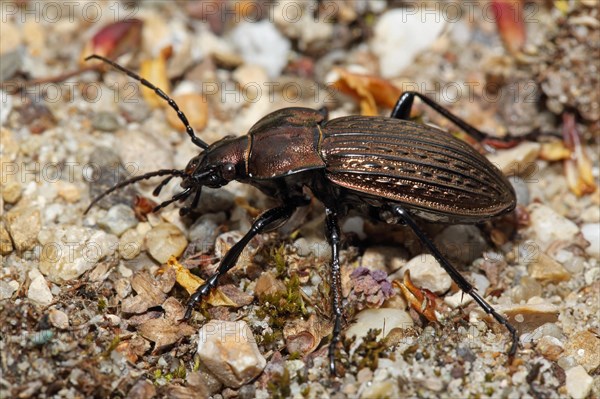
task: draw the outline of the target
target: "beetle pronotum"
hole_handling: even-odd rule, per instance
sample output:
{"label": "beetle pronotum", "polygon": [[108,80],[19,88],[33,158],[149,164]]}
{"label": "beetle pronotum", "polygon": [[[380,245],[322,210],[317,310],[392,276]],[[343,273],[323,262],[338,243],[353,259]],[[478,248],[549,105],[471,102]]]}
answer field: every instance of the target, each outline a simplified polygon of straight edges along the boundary
{"label": "beetle pronotum", "polygon": [[342,299],[339,255],[340,239],[339,219],[351,210],[368,217],[388,223],[404,223],[410,227],[459,287],[509,331],[513,340],[508,354],[514,355],[517,349],[517,333],[515,328],[477,293],[472,286],[442,254],[416,222],[414,216],[436,222],[478,223],[512,211],[516,204],[515,192],[506,177],[473,147],[441,130],[407,120],[416,96],[477,140],[482,140],[485,135],[432,100],[416,92],[406,92],[399,99],[389,117],[348,116],[327,121],[325,112],[304,108],[285,108],[267,115],[257,122],[245,136],[228,137],[209,145],[196,136],[186,117],[173,100],[151,83],[116,63],[97,55],[86,58],[95,58],[107,63],[152,89],[176,111],[193,143],[203,150],[190,161],[184,170],[165,169],[138,176],[119,183],[95,198],[85,212],[104,196],[127,185],[156,176],[168,176],[153,190],[156,196],[172,177],[180,177],[183,191],[155,207],[155,211],[172,203],[193,196],[191,208],[181,208],[182,215],[197,206],[203,186],[218,188],[233,180],[253,185],[269,196],[279,199],[282,204],[259,215],[245,235],[222,259],[218,269],[190,298],[186,309],[185,320],[191,316],[194,306],[216,286],[220,277],[233,267],[245,247],[253,237],[277,227],[290,218],[297,208],[308,204],[309,200],[303,192],[305,186],[324,204],[326,212],[326,233],[332,249],[331,273],[333,329],[329,352],[329,368],[334,375],[336,370],[334,350],[339,341],[342,328]]}

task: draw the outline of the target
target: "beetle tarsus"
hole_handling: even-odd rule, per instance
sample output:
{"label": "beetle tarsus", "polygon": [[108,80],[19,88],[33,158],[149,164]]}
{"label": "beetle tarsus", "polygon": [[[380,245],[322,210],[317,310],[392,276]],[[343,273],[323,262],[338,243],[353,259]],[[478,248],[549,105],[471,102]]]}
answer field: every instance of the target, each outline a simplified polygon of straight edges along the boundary
{"label": "beetle tarsus", "polygon": [[513,326],[476,292],[474,288],[442,254],[432,241],[416,223],[408,211],[398,205],[392,207],[394,213],[404,220],[408,226],[412,229],[419,239],[424,243],[431,253],[459,287],[464,292],[471,296],[480,307],[488,314],[494,317],[495,320],[507,328],[511,335],[512,343],[508,355],[513,356],[516,352],[518,344],[518,338],[517,331]]}

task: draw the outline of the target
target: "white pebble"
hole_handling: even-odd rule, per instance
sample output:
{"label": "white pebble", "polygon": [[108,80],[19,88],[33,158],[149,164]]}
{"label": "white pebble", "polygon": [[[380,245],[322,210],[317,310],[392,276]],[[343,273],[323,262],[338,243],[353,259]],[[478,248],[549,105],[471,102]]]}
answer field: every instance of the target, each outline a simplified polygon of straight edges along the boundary
{"label": "white pebble", "polygon": [[589,223],[585,224],[581,227],[581,231],[585,239],[590,242],[590,246],[586,248],[586,252],[591,256],[598,258],[600,258],[600,223]]}
{"label": "white pebble", "polygon": [[403,274],[406,270],[410,271],[410,277],[415,285],[429,290],[435,293],[440,294],[444,293],[450,288],[452,281],[450,277],[435,258],[429,254],[422,254],[410,260],[403,268]]}
{"label": "white pebble", "polygon": [[31,280],[27,295],[30,300],[40,305],[47,306],[52,302],[53,298],[52,294],[46,280],[40,272],[36,269],[29,272],[29,277]]}
{"label": "white pebble", "polygon": [[581,399],[586,398],[591,390],[593,382],[593,378],[589,375],[582,366],[578,365],[565,371],[566,377],[566,381],[565,385],[568,393],[572,398],[577,399]]}
{"label": "white pebble", "polygon": [[[434,11],[425,13],[418,6],[419,12],[415,13],[414,10],[399,8],[386,11],[379,19],[375,27],[372,45],[373,52],[379,57],[380,71],[382,76],[387,78],[397,76],[408,66],[410,65],[419,53],[428,48],[435,42],[445,26],[445,19]],[[400,50],[402,55],[398,56]]]}
{"label": "white pebble", "polygon": [[536,238],[536,242],[541,244],[543,251],[553,242],[557,240],[568,242],[574,239],[574,237],[579,231],[577,225],[570,220],[558,214],[554,210],[547,206],[535,203],[530,205],[528,209],[530,213],[531,223],[531,228]]}
{"label": "white pebble", "polygon": [[411,327],[415,324],[406,310],[391,308],[379,308],[377,309],[366,309],[357,314],[355,322],[347,329],[346,334],[347,338],[355,335],[356,339],[353,345],[354,350],[359,345],[367,334],[369,330],[374,329],[382,330],[377,337],[378,339],[385,338],[390,331],[395,328],[399,328],[406,329]]}
{"label": "white pebble", "polygon": [[243,21],[232,31],[232,40],[239,50],[244,61],[248,64],[255,64],[263,67],[271,78],[278,77],[288,61],[288,56],[291,46],[289,40],[282,35],[271,22],[267,20],[253,23]]}
{"label": "white pebble", "polygon": [[260,374],[266,365],[266,360],[259,351],[256,341],[249,326],[243,321],[235,321],[212,320],[201,328],[199,332],[198,355],[206,367],[226,386],[232,388],[237,388],[247,383]]}

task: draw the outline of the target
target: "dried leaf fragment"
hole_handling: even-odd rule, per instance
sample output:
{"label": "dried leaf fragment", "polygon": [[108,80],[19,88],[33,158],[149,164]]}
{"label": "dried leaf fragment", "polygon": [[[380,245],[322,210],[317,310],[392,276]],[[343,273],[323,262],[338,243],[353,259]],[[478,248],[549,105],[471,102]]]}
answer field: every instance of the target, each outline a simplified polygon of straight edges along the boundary
{"label": "dried leaf fragment", "polygon": [[138,314],[143,313],[151,307],[162,305],[167,296],[166,294],[171,290],[175,282],[175,273],[171,269],[156,279],[146,271],[136,272],[132,278],[131,285],[137,294],[136,296],[130,296],[124,299],[122,305],[122,311],[126,313],[133,313]]}
{"label": "dried leaf fragment", "polygon": [[[167,56],[166,51],[162,51],[156,58],[142,61],[139,74],[144,78],[152,83],[168,95],[171,89],[169,80],[167,74],[167,69],[166,64]],[[151,108],[167,107],[167,103],[152,90],[142,85],[142,96]]]}
{"label": "dried leaf fragment", "polygon": [[341,68],[334,68],[333,71],[336,78],[332,85],[333,88],[354,97],[359,101],[361,110],[361,115],[371,116],[378,115],[377,105],[387,108],[393,108],[402,91],[393,85],[388,81],[379,77],[363,74],[357,74]]}
{"label": "dried leaf fragment", "polygon": [[155,347],[154,352],[158,352],[163,348],[176,342],[181,338],[185,336],[190,336],[196,332],[195,328],[184,323],[178,324],[168,319],[163,318],[157,319],[149,320],[138,327],[138,332],[145,338],[151,341],[155,342]]}
{"label": "dried leaf fragment", "polygon": [[542,143],[540,152],[538,156],[540,159],[548,161],[556,161],[569,159],[571,157],[572,151],[565,146],[564,142],[560,141],[550,141],[552,142]]}
{"label": "dried leaf fragment", "polygon": [[[175,257],[171,257],[167,262],[169,268],[175,271],[177,283],[183,287],[190,295],[195,292],[197,288],[203,284],[204,280],[193,274],[179,263]],[[207,299],[206,302],[214,306],[224,306],[239,307],[240,305],[233,301],[233,300],[223,293],[221,289],[217,288],[212,290]]]}
{"label": "dried leaf fragment", "polygon": [[525,43],[526,37],[523,8],[524,4],[524,0],[491,0],[491,6],[496,22],[497,28],[505,47],[510,53],[514,54],[520,51],[523,47]]}
{"label": "dried leaf fragment", "polygon": [[103,56],[110,59],[114,59],[125,53],[136,50],[140,47],[141,41],[141,33],[143,25],[142,21],[138,19],[128,19],[116,22],[107,25],[98,31],[85,46],[82,53],[81,64],[83,65],[85,57],[95,54]]}
{"label": "dried leaf fragment", "polygon": [[304,355],[311,353],[315,350],[323,338],[331,332],[332,324],[319,319],[315,314],[311,314],[308,320],[297,319],[289,322],[284,326],[283,332],[287,349],[289,353],[298,353]]}
{"label": "dried leaf fragment", "polygon": [[437,317],[435,313],[436,303],[436,296],[429,290],[417,287],[411,281],[408,269],[404,274],[402,282],[394,280],[392,284],[400,290],[408,302],[417,312],[425,317],[430,321],[437,321]]}
{"label": "dried leaf fragment", "polygon": [[583,147],[580,137],[580,133],[575,123],[575,116],[570,113],[563,113],[563,130],[562,130],[565,147],[572,151],[571,158],[565,159],[564,163],[567,182],[572,192],[579,196],[593,193],[597,188],[592,171],[592,164]]}

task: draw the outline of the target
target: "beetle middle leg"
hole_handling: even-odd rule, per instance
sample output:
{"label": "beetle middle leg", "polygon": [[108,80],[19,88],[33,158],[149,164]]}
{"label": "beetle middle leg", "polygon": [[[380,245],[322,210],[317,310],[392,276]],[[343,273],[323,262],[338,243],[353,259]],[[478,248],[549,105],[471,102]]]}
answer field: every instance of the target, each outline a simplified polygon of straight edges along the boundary
{"label": "beetle middle leg", "polygon": [[341,271],[340,267],[339,254],[341,241],[339,224],[337,211],[328,207],[326,209],[326,225],[329,241],[332,249],[331,278],[330,284],[332,293],[332,311],[334,320],[334,324],[331,341],[328,354],[329,360],[329,367],[331,375],[336,375],[335,354],[335,349],[340,340],[340,336],[342,328],[342,302]]}
{"label": "beetle middle leg", "polygon": [[247,245],[256,235],[270,230],[277,227],[281,224],[289,219],[297,208],[308,204],[309,199],[302,197],[290,199],[287,204],[280,207],[273,208],[262,213],[254,222],[250,229],[226,254],[223,258],[217,271],[203,284],[193,293],[188,301],[185,314],[183,319],[186,320],[190,318],[195,305],[198,302],[209,294],[211,290],[217,286],[219,278],[232,268],[234,267],[239,257]]}
{"label": "beetle middle leg", "polygon": [[517,330],[510,324],[506,318],[501,315],[476,292],[474,288],[442,254],[439,250],[424,232],[417,224],[410,214],[402,207],[398,205],[391,206],[392,212],[402,219],[415,233],[420,240],[425,244],[431,253],[462,291],[471,296],[475,301],[486,313],[491,315],[499,323],[505,326],[510,333],[512,340],[512,344],[508,354],[512,357],[516,352],[518,343]]}

